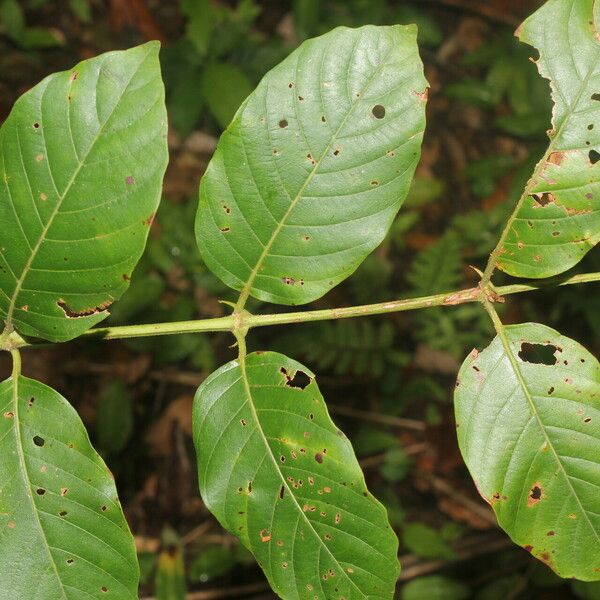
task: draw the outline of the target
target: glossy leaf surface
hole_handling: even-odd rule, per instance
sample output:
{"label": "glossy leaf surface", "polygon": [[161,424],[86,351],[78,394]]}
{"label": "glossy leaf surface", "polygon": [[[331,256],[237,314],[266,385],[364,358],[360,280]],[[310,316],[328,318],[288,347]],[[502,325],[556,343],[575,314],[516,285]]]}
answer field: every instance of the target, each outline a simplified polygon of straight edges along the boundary
{"label": "glossy leaf surface", "polygon": [[70,71],[51,75],[20,98],[0,130],[0,319],[20,333],[53,341],[63,341],[77,336],[109,315],[107,309],[126,290],[133,269],[143,250],[149,228],[160,198],[162,179],[167,160],[166,131],[167,126],[163,87],[158,59],[158,43],[153,42],[122,52],[113,52],[82,62]]}
{"label": "glossy leaf surface", "polygon": [[137,599],[138,567],[133,541],[118,500],[113,478],[105,464],[92,447],[80,418],[70,404],[54,390],[34,380],[21,377],[0,383],[0,553],[0,597],[8,599],[81,600],[82,598],[130,600]]}
{"label": "glossy leaf surface", "polygon": [[383,238],[406,195],[419,157],[424,126],[427,84],[417,50],[415,26],[365,27],[358,29],[341,28],[306,42],[265,76],[255,91],[248,97],[221,138],[215,154],[202,181],[196,227],[197,240],[205,262],[227,285],[264,300],[285,304],[301,304],[316,299],[350,275]]}
{"label": "glossy leaf surface", "polygon": [[600,365],[593,355],[576,342],[543,325],[530,323],[505,327],[505,340],[498,337],[482,352],[472,351],[460,370],[455,397],[458,438],[462,454],[481,494],[492,506],[500,524],[517,544],[521,545],[563,577],[574,577],[584,580],[600,580]]}
{"label": "glossy leaf surface", "polygon": [[226,528],[238,537],[254,554],[276,592],[283,598],[392,598],[399,569],[397,558],[397,540],[387,521],[385,509],[369,492],[349,441],[332,422],[312,373],[302,365],[277,352],[250,354],[242,366],[235,360],[213,373],[198,389],[194,405],[194,439],[197,451],[200,488],[206,505]]}
{"label": "glossy leaf surface", "polygon": [[546,154],[535,170],[505,242],[497,264],[504,271],[514,276],[539,278],[552,276],[565,271],[578,263],[586,253],[600,241],[600,109],[600,15],[592,0],[550,0],[520,26],[517,33],[520,40],[534,46],[539,52],[538,68],[542,76],[549,79],[554,105],[550,145]]}

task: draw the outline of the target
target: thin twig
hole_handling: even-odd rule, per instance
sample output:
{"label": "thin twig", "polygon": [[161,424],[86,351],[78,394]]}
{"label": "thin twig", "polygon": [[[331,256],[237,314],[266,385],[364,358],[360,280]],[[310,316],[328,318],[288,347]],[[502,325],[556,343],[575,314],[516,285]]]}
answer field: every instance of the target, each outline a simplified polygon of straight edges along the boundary
{"label": "thin twig", "polygon": [[332,413],[369,421],[392,426],[404,429],[410,429],[423,432],[426,428],[426,423],[418,420],[374,413],[375,412],[361,410],[343,406],[329,404],[328,407]]}
{"label": "thin twig", "polygon": [[433,4],[440,5],[449,7],[472,13],[490,20],[504,24],[516,28],[522,20],[507,13],[497,10],[483,2],[479,1],[474,2],[466,0],[408,0],[420,4],[426,2]]}
{"label": "thin twig", "polygon": [[447,560],[423,560],[413,555],[400,556],[400,562],[403,567],[398,581],[407,581],[417,577],[437,572],[451,565],[473,558],[497,552],[514,546],[512,541],[507,537],[500,537],[496,534],[491,535],[487,534],[473,536],[460,541],[454,546],[455,554],[454,558]]}
{"label": "thin twig", "polygon": [[486,522],[497,528],[497,521],[492,511],[484,504],[473,500],[458,490],[446,481],[434,475],[426,475],[425,478],[435,490],[450,497],[454,500]]}
{"label": "thin twig", "polygon": [[[186,600],[217,600],[236,597],[263,592],[270,589],[265,581],[241,586],[222,588],[218,588],[190,593],[186,595]],[[154,597],[145,597],[140,600],[158,600]]]}

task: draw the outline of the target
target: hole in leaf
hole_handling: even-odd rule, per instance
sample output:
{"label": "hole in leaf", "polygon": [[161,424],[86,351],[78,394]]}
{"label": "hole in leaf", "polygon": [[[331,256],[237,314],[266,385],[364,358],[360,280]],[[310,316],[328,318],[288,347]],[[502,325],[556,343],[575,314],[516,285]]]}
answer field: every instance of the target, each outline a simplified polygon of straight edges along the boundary
{"label": "hole in leaf", "polygon": [[534,199],[540,206],[544,207],[550,203],[555,201],[555,198],[553,194],[548,192],[544,192],[542,193],[538,193],[530,194],[530,197]]}
{"label": "hole in leaf", "polygon": [[286,128],[288,125],[288,121],[284,119],[283,119],[279,121],[279,127],[282,128]]}
{"label": "hole in leaf", "polygon": [[588,130],[592,130],[594,128],[594,124],[592,123],[588,125],[587,128]]}
{"label": "hole in leaf", "polygon": [[523,361],[532,364],[541,364],[551,366],[556,364],[557,360],[554,354],[557,350],[557,347],[550,344],[548,345],[523,342],[520,350],[518,354],[519,358]]}
{"label": "hole in leaf", "polygon": [[295,373],[293,377],[290,376],[286,368],[282,366],[279,371],[284,375],[286,381],[285,385],[289,387],[297,388],[301,390],[305,389],[307,385],[311,382],[311,378],[304,372],[299,370]]}
{"label": "hole in leaf", "polygon": [[531,508],[534,506],[544,498],[544,491],[539,482],[536,482],[532,487],[529,495],[527,501],[527,506]]}
{"label": "hole in leaf", "polygon": [[591,164],[593,165],[597,163],[600,159],[600,154],[598,151],[594,150],[590,150],[589,153],[589,159]]}
{"label": "hole in leaf", "polygon": [[385,117],[386,111],[384,106],[377,104],[379,105],[375,105],[372,109],[372,114],[378,119],[382,119]]}
{"label": "hole in leaf", "polygon": [[38,129],[40,126],[41,125],[37,122],[33,123],[33,125],[34,129]]}
{"label": "hole in leaf", "polygon": [[45,439],[37,435],[33,437],[33,442],[36,446],[41,447],[43,447],[45,443]]}
{"label": "hole in leaf", "polygon": [[43,488],[38,488],[36,491],[37,494],[41,496],[45,494],[46,492],[47,491]]}
{"label": "hole in leaf", "polygon": [[593,95],[592,93],[591,99],[596,101],[600,101],[600,93],[594,93]]}

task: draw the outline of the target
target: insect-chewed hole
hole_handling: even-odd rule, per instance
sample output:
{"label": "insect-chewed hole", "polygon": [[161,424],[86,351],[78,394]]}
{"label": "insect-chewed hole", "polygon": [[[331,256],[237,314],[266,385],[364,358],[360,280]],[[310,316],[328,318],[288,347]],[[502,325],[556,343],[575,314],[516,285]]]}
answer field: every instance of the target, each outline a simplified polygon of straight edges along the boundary
{"label": "insect-chewed hole", "polygon": [[522,342],[520,351],[518,352],[518,356],[522,361],[533,364],[541,364],[549,366],[554,366],[557,362],[555,354],[558,348],[556,346],[549,344],[535,344],[527,342]]}
{"label": "insect-chewed hole", "polygon": [[286,128],[288,125],[288,121],[285,119],[283,119],[279,121],[279,127],[282,128]]}
{"label": "insect-chewed hole", "polygon": [[589,157],[590,163],[593,165],[597,163],[600,159],[600,153],[593,149],[591,150],[590,150],[588,155]]}
{"label": "insect-chewed hole", "polygon": [[37,435],[33,437],[33,442],[36,446],[41,447],[43,447],[45,444],[45,439]]}

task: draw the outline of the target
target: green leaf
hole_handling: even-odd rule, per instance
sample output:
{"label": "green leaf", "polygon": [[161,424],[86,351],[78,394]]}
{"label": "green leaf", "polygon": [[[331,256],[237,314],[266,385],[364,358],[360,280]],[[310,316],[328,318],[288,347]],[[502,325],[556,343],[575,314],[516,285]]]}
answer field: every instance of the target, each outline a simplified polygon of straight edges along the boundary
{"label": "green leaf", "polygon": [[540,55],[537,65],[541,75],[550,80],[554,105],[550,146],[528,184],[503,245],[497,264],[500,269],[514,276],[539,278],[552,276],[565,271],[579,262],[584,255],[600,241],[600,145],[600,18],[594,12],[594,0],[550,0],[523,23],[518,33],[520,40],[537,48]]}
{"label": "green leaf", "polygon": [[214,25],[214,9],[210,0],[180,0],[180,8],[182,13],[188,17],[186,36],[194,45],[199,55],[204,56],[207,52]]}
{"label": "green leaf", "polygon": [[274,590],[283,598],[297,599],[315,595],[325,598],[392,598],[399,569],[396,557],[397,540],[387,521],[385,509],[369,492],[349,441],[331,420],[313,374],[305,367],[280,353],[251,353],[242,364],[234,360],[213,373],[199,388],[195,399],[193,418],[194,440],[198,456],[199,484],[205,504],[217,517],[223,526],[241,539],[242,543],[253,552]]}
{"label": "green leaf", "polygon": [[415,26],[378,27],[368,26],[357,29],[338,28],[323,36],[306,41],[282,63],[269,72],[240,109],[221,139],[201,184],[195,235],[205,263],[229,286],[262,300],[286,304],[302,304],[320,297],[354,271],[365,257],[382,241],[406,195],[419,155],[425,116],[426,83],[417,50]]}
{"label": "green leaf", "polygon": [[76,337],[108,315],[108,307],[126,290],[131,273],[143,250],[149,227],[160,198],[162,179],[167,159],[164,93],[158,60],[158,43],[152,42],[123,52],[113,52],[82,62],[71,71],[51,75],[20,98],[0,130],[0,319],[23,335],[39,337],[52,341],[63,341]]}
{"label": "green leaf", "polygon": [[226,128],[242,103],[252,91],[252,85],[244,73],[236,67],[227,63],[217,63],[206,66],[202,76],[202,89],[204,98],[209,109],[221,127]]}
{"label": "green leaf", "polygon": [[138,568],[133,540],[122,512],[110,471],[91,446],[84,427],[72,406],[54,390],[34,380],[20,377],[10,379],[0,384],[0,544],[0,575],[3,598],[42,598],[68,600],[118,598],[124,600],[137,598]]}
{"label": "green leaf", "polygon": [[447,577],[434,575],[435,576],[420,577],[409,582],[402,588],[402,600],[464,600],[470,596],[469,589],[465,585]]}
{"label": "green leaf", "polygon": [[190,567],[190,580],[194,582],[205,582],[219,577],[229,572],[236,565],[236,558],[233,549],[225,546],[213,546],[202,549],[199,555],[195,558]]}
{"label": "green leaf", "polygon": [[600,471],[597,466],[600,449],[600,364],[587,350],[574,341],[543,325],[531,323],[509,326],[482,352],[473,351],[461,366],[455,394],[456,418],[460,449],[480,493],[492,506],[500,524],[515,542],[543,561],[562,577],[574,577],[587,581],[600,579]]}
{"label": "green leaf", "polygon": [[125,447],[131,435],[133,427],[133,408],[131,394],[122,381],[115,379],[108,384],[101,394],[96,420],[97,442],[100,449],[110,453],[118,453]]}
{"label": "green leaf", "polygon": [[416,522],[407,524],[404,528],[403,533],[403,540],[408,550],[420,557],[432,559],[451,559],[455,557],[455,553],[442,537],[441,533],[423,523]]}

